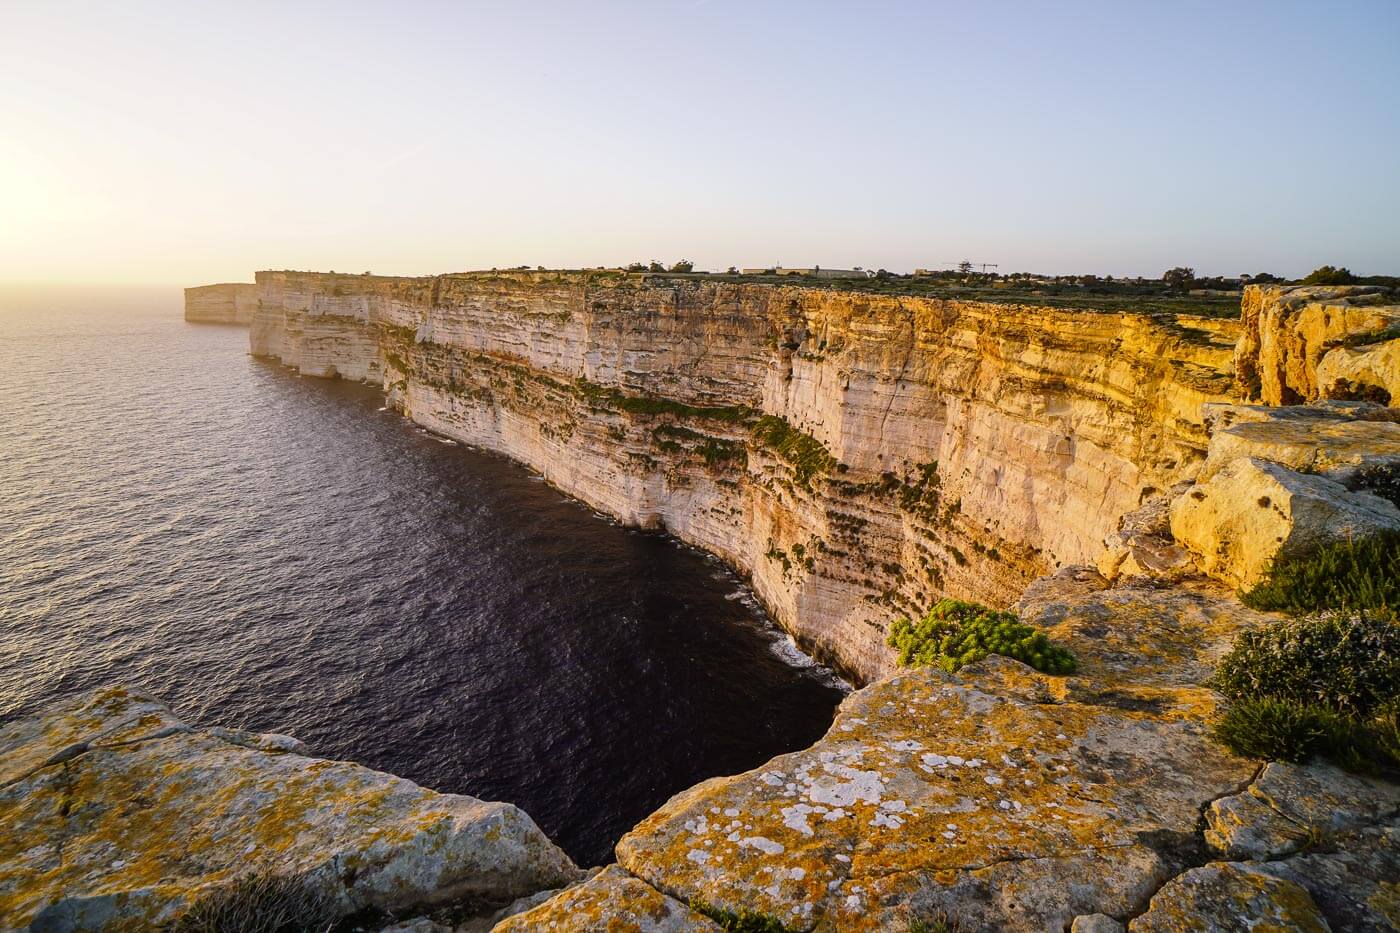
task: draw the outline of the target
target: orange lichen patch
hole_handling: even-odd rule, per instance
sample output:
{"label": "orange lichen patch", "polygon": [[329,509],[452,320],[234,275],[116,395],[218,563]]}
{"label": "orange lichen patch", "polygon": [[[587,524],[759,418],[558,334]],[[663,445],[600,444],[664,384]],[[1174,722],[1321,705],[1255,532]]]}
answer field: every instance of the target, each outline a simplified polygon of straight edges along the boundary
{"label": "orange lichen patch", "polygon": [[508,933],[546,929],[584,933],[607,931],[611,933],[682,933],[686,931],[716,931],[722,928],[708,918],[612,865],[585,882],[567,889],[535,908],[507,919],[494,928],[493,933]]}

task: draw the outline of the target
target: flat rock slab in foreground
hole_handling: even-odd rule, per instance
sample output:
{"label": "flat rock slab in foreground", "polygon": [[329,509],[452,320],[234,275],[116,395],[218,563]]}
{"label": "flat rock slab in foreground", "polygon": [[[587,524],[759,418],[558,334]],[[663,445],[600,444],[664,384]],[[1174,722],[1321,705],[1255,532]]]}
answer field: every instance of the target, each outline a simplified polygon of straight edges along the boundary
{"label": "flat rock slab in foreground", "polygon": [[522,811],[513,806],[427,791],[408,781],[352,764],[304,757],[296,740],[221,730],[193,731],[152,698],[117,688],[98,691],[43,714],[0,728],[0,929],[145,930],[178,917],[193,903],[246,874],[268,872],[300,879],[331,900],[342,914],[368,909],[405,912],[444,903],[478,902],[489,906],[577,880],[580,872]]}
{"label": "flat rock slab in foreground", "polygon": [[[1216,701],[1204,682],[1235,634],[1266,621],[1221,590],[1135,586],[1108,589],[1092,571],[1074,570],[1047,579],[1029,589],[1021,613],[1076,651],[1081,669],[1073,678],[1045,677],[1016,662],[994,657],[951,675],[935,669],[904,672],[851,695],[823,740],[742,776],[714,779],[675,797],[619,842],[619,866],[640,882],[644,900],[760,911],[793,929],[902,930],[945,919],[953,929],[1043,931],[1119,921],[1141,929],[1232,929],[1227,903],[1212,904],[1214,892],[1249,888],[1253,917],[1309,921],[1323,915],[1363,918],[1353,929],[1385,928],[1383,875],[1395,859],[1393,834],[1387,826],[1359,827],[1393,818],[1397,789],[1314,765],[1261,775],[1259,763],[1233,757],[1207,735]],[[1210,865],[1257,836],[1292,835],[1292,828],[1225,826],[1258,801],[1260,822],[1292,821],[1362,787],[1344,818],[1323,819],[1325,829],[1345,832],[1314,852],[1281,842],[1271,850],[1293,859],[1251,864],[1244,874]],[[1373,880],[1328,905],[1290,874],[1303,858],[1366,866]],[[1195,919],[1183,927],[1161,913],[1177,901],[1160,893],[1169,882],[1190,896]],[[543,928],[573,914],[566,892],[528,915]],[[630,888],[616,887],[606,900],[605,920],[635,909]],[[1230,802],[1214,811],[1209,835],[1203,817],[1217,800]],[[1294,793],[1299,799],[1270,805],[1271,795]]]}

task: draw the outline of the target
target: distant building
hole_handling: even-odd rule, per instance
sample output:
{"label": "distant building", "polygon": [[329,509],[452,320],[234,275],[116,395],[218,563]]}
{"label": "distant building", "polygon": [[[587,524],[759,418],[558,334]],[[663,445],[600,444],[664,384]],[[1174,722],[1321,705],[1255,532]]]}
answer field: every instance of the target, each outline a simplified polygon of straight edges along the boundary
{"label": "distant building", "polygon": [[777,266],[765,268],[741,268],[741,274],[748,275],[764,275],[801,276],[823,278],[836,278],[863,277],[867,274],[862,271],[847,269],[829,269],[820,267],[802,268],[791,268]]}

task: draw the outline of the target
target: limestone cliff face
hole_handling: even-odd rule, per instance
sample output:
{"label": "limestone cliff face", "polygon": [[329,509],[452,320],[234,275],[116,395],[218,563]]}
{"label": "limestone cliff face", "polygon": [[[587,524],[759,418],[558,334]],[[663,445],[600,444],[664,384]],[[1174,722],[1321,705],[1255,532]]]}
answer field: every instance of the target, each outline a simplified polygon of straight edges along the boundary
{"label": "limestone cliff face", "polygon": [[1236,323],[1181,316],[1166,318],[607,273],[482,273],[412,278],[263,271],[251,348],[311,375],[364,379],[382,384],[393,404],[421,425],[528,463],[561,489],[626,522],[666,531],[720,556],[752,577],[754,589],[779,621],[819,655],[867,681],[890,670],[884,633],[892,617],[919,612],[945,593],[1008,605],[1033,578],[1062,566],[1093,561],[1123,514],[1196,472],[1205,453],[1202,405],[1229,399]]}
{"label": "limestone cliff face", "polygon": [[1366,399],[1388,405],[1400,394],[1400,295],[1379,286],[1248,286],[1242,302],[1243,331],[1236,355],[1237,382],[1242,396],[1271,405],[1291,405],[1323,399]]}
{"label": "limestone cliff face", "polygon": [[185,320],[193,322],[249,325],[258,306],[258,289],[255,283],[222,283],[185,289]]}

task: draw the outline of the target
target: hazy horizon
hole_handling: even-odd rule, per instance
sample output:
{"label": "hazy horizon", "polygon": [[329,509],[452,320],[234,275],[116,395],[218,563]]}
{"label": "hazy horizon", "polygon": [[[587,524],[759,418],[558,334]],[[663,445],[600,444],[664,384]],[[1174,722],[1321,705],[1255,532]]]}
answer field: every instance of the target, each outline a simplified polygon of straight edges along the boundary
{"label": "hazy horizon", "polygon": [[1158,5],[1111,3],[953,5],[692,2],[671,4],[605,3],[247,5],[134,3],[115,7],[7,2],[1,43],[0,284],[178,286],[245,280],[264,267],[417,275],[511,266],[581,267],[688,258],[698,266],[941,267],[964,258],[1012,271],[1155,276],[1177,264],[1207,275],[1267,272],[1294,277],[1327,262],[1364,274],[1400,274],[1400,3]]}

